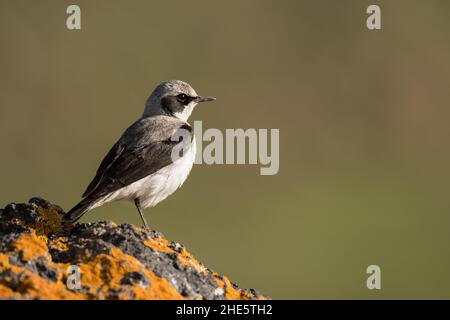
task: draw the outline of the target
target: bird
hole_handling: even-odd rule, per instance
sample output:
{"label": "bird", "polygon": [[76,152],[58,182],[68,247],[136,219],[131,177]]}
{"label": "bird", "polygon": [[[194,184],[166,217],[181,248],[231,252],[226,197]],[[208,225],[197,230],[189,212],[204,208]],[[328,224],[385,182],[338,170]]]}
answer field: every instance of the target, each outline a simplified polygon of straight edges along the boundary
{"label": "bird", "polygon": [[196,152],[196,144],[191,125],[187,121],[198,103],[217,100],[211,96],[199,96],[189,83],[179,80],[169,80],[161,83],[155,88],[146,101],[144,111],[141,117],[127,128],[103,159],[98,168],[95,176],[89,184],[82,196],[82,200],[63,216],[63,222],[68,223],[74,223],[91,210],[107,203],[115,201],[125,201],[134,204],[145,228],[149,229],[149,225],[144,216],[143,210],[156,205],[176,191],[186,180],[193,166]]}

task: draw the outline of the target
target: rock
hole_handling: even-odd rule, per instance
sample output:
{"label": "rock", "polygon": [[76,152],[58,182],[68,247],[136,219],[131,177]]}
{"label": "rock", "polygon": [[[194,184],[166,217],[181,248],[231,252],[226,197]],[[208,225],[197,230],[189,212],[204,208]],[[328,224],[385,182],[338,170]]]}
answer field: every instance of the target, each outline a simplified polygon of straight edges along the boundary
{"label": "rock", "polygon": [[181,244],[168,241],[161,233],[144,229],[128,224],[118,225],[109,221],[63,225],[62,221],[63,209],[40,198],[34,198],[25,204],[10,204],[0,211],[0,299],[246,299],[267,299],[252,289],[240,289],[227,278],[209,269],[196,260]]}

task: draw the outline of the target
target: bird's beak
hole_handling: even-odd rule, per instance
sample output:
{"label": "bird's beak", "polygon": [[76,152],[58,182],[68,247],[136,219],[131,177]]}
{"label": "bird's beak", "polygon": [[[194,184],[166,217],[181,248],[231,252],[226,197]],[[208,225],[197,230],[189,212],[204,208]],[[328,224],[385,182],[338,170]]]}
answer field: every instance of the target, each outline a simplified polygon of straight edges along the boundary
{"label": "bird's beak", "polygon": [[216,98],[211,96],[198,96],[194,99],[199,103],[200,102],[205,102],[212,101],[216,100]]}

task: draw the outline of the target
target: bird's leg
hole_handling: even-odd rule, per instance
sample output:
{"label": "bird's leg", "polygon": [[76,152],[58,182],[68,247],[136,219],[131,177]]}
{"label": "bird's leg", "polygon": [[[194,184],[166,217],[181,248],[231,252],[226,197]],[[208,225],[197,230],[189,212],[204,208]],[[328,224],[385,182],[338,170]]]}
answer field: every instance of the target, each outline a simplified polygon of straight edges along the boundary
{"label": "bird's leg", "polygon": [[148,223],[147,222],[145,218],[141,208],[140,206],[140,202],[138,198],[137,197],[134,201],[136,207],[138,211],[143,223],[145,228],[148,229],[149,229]]}

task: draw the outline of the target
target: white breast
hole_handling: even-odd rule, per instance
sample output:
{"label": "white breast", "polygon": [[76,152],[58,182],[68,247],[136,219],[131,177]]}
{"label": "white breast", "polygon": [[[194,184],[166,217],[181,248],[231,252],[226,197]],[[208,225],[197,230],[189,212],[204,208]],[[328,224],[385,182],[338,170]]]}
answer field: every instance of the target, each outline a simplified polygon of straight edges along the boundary
{"label": "white breast", "polygon": [[173,193],[183,184],[192,168],[195,159],[196,149],[196,143],[194,138],[192,146],[185,155],[171,164],[148,176],[109,194],[96,203],[95,208],[106,203],[118,200],[124,200],[133,201],[137,198],[139,199],[142,207],[145,208],[154,206],[166,198]]}

